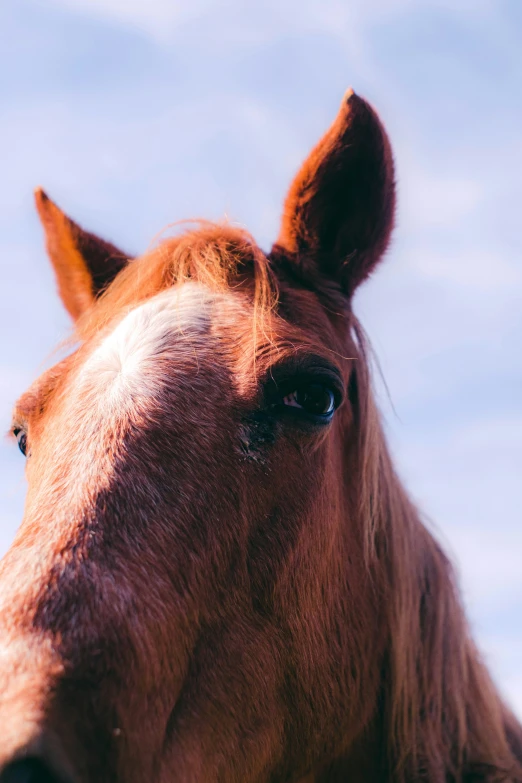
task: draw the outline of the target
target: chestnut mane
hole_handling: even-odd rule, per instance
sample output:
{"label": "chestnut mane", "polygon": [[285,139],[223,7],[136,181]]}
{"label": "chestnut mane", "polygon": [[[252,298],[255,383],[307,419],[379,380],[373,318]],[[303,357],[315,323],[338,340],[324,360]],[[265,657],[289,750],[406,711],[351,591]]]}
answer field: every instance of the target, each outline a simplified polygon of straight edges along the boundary
{"label": "chestnut mane", "polygon": [[74,338],[86,341],[107,324],[115,315],[136,306],[164,290],[184,282],[195,281],[203,284],[214,291],[225,291],[232,285],[252,289],[256,327],[262,326],[267,312],[275,305],[277,297],[276,282],[265,257],[250,234],[244,229],[229,224],[198,220],[196,228],[163,240],[140,258],[127,264],[114,281],[101,295],[95,307],[76,323]]}
{"label": "chestnut mane", "polygon": [[[372,550],[369,565],[377,589],[386,595],[390,645],[383,675],[386,736],[389,763],[399,781],[462,780],[462,770],[467,769],[466,781],[478,780],[487,773],[487,780],[522,780],[522,768],[514,758],[522,754],[522,745],[517,737],[516,720],[506,711],[471,638],[461,604],[453,567],[437,542],[424,525],[417,510],[407,495],[392,465],[369,380],[369,368],[366,360],[357,364],[358,403],[357,423],[360,446],[361,513]],[[367,355],[359,332],[361,356]]]}

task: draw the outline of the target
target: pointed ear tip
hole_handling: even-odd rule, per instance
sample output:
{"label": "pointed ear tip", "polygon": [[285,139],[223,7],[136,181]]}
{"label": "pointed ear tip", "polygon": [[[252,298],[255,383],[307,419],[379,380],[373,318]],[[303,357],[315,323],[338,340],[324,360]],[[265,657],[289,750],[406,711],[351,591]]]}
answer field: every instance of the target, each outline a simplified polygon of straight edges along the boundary
{"label": "pointed ear tip", "polygon": [[349,112],[350,110],[365,109],[371,112],[372,110],[371,106],[366,100],[356,93],[352,87],[351,87],[346,90],[342,100],[340,113]]}
{"label": "pointed ear tip", "polygon": [[348,88],[344,94],[338,114],[338,119],[345,122],[351,120],[347,119],[357,115],[376,114],[370,105],[366,100],[356,93],[352,87]]}
{"label": "pointed ear tip", "polygon": [[346,110],[352,108],[356,106],[364,106],[368,107],[367,101],[354,91],[353,87],[349,87],[344,94],[341,104],[341,108]]}
{"label": "pointed ear tip", "polygon": [[36,207],[38,212],[47,211],[48,207],[53,204],[53,203],[41,186],[37,186],[34,190],[34,198]]}
{"label": "pointed ear tip", "polygon": [[34,198],[37,211],[41,221],[45,224],[54,223],[56,220],[66,218],[66,217],[60,208],[52,200],[43,189],[43,188],[39,186],[34,189]]}

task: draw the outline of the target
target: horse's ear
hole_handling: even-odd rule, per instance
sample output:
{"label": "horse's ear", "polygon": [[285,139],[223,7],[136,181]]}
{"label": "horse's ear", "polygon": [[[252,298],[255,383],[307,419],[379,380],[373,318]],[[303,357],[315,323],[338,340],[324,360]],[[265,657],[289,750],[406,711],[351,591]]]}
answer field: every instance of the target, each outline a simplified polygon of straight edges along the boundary
{"label": "horse's ear", "polygon": [[344,98],[338,115],[333,124],[305,161],[292,184],[285,202],[280,233],[271,253],[274,264],[281,260],[309,285],[320,286],[322,282],[333,281],[349,296],[372,271],[387,247],[394,221],[395,194],[393,158],[387,135],[376,113],[365,101],[349,90]]}
{"label": "horse's ear", "polygon": [[48,197],[42,189],[38,188],[35,192],[36,205],[45,234],[47,251],[55,271],[60,296],[64,305],[74,320],[78,319],[113,280],[121,269],[127,264],[129,257],[111,244],[84,230],[64,214]]}

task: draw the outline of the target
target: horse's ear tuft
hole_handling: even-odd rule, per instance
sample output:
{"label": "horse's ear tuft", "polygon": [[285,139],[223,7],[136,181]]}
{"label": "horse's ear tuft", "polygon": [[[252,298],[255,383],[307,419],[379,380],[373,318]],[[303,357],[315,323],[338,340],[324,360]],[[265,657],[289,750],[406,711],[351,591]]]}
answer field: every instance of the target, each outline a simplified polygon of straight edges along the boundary
{"label": "horse's ear tuft", "polygon": [[84,230],[69,218],[47,195],[40,187],[35,190],[36,207],[45,233],[47,251],[53,266],[57,280],[59,292],[64,305],[75,321],[90,307],[103,290],[107,288],[119,272],[127,263],[129,257],[111,244]]}
{"label": "horse's ear tuft", "polygon": [[395,203],[394,167],[390,145],[384,128],[374,110],[351,90],[347,91],[335,121],[305,161],[291,185],[285,202],[280,233],[272,251],[274,263],[282,257],[307,284],[320,286],[322,281],[334,281],[349,297],[371,272],[386,249],[393,228]]}

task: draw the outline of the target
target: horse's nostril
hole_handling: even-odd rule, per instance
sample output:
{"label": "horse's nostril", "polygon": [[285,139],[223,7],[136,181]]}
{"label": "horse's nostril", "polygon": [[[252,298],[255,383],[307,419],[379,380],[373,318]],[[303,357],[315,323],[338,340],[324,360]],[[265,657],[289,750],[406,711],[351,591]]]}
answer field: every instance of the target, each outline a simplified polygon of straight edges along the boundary
{"label": "horse's nostril", "polygon": [[0,773],[0,783],[63,783],[63,780],[55,775],[44,762],[36,758],[28,758],[16,761],[10,764]]}

